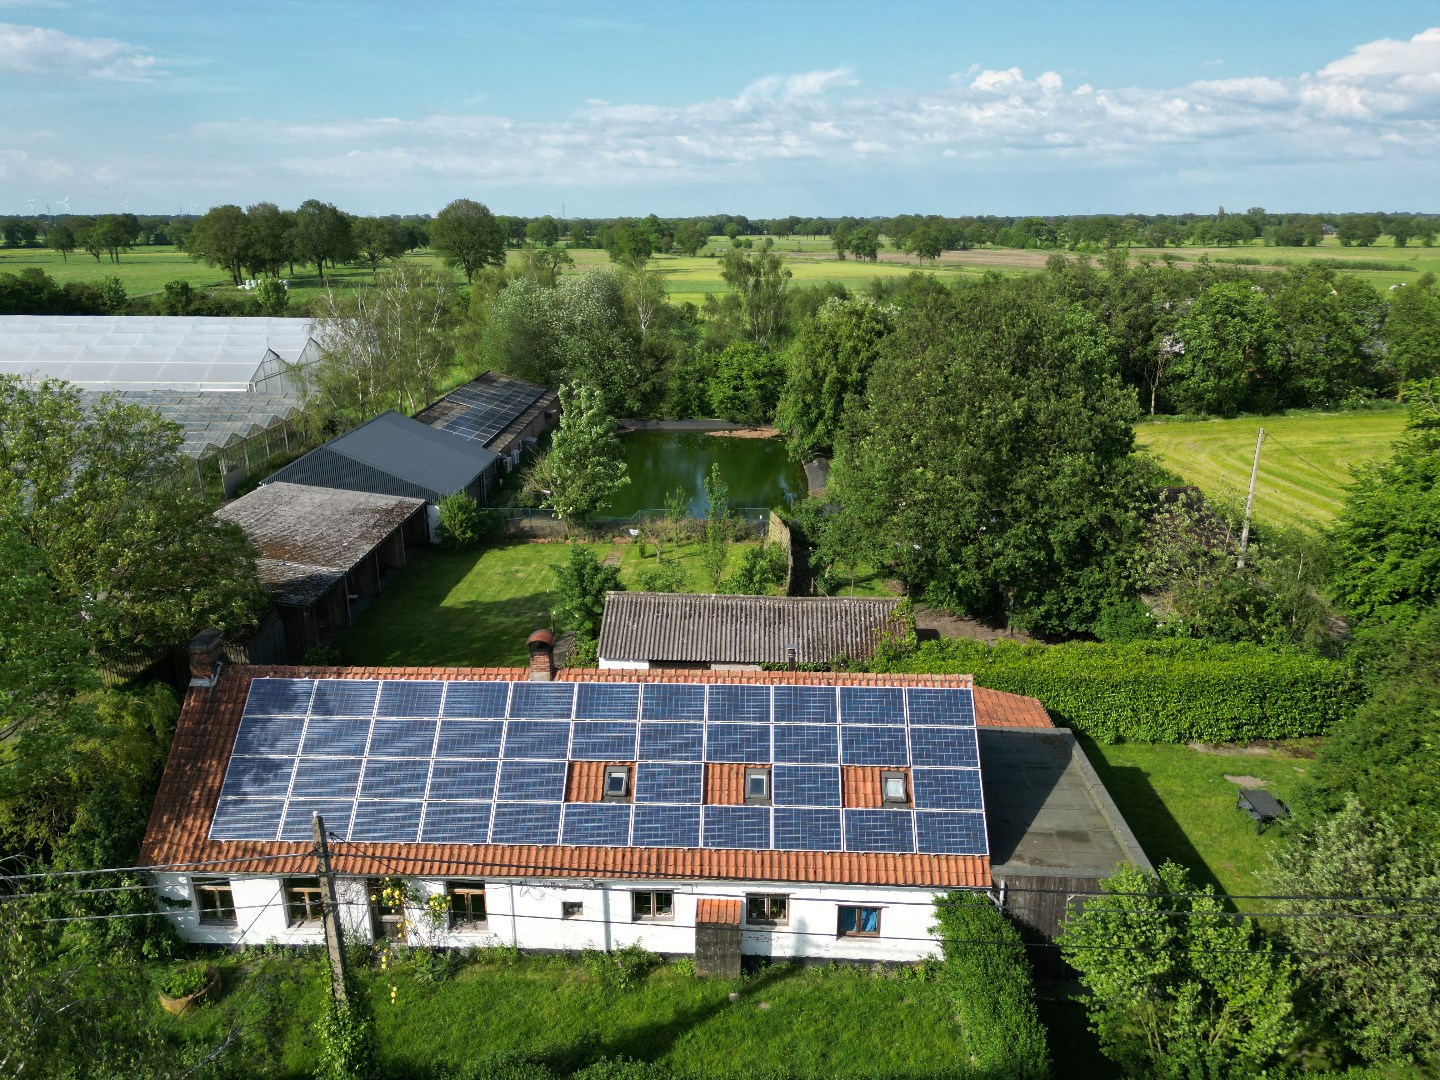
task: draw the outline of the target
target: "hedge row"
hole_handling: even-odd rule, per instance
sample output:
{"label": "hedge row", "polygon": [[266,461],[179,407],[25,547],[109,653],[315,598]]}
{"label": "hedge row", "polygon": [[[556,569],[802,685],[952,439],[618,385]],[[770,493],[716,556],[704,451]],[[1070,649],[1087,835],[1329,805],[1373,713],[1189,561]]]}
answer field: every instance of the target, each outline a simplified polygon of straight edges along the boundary
{"label": "hedge row", "polygon": [[952,892],[936,900],[937,927],[944,956],[941,978],[956,1003],[968,1068],[973,1074],[996,1080],[1044,1080],[1051,1075],[1046,1030],[1039,1019],[1030,969],[1018,931],[987,897],[973,893]]}
{"label": "hedge row", "polygon": [[1038,698],[1056,722],[1104,741],[1175,742],[1239,742],[1318,735],[1354,710],[1363,699],[1362,687],[1350,666],[1342,662],[1250,644],[1225,645],[1183,640],[1112,643],[1068,643],[1051,646],[949,640],[926,643],[889,667],[893,671],[973,674],[977,685]]}

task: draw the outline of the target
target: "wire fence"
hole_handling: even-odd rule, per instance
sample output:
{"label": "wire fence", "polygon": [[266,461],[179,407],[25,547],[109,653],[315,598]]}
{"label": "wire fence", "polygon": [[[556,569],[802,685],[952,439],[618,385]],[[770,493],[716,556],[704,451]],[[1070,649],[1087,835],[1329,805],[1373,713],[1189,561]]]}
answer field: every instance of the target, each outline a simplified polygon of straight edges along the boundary
{"label": "wire fence", "polygon": [[[487,511],[500,519],[507,534],[522,535],[597,537],[625,535],[636,538],[677,527],[687,535],[697,535],[698,523],[706,519],[702,512],[690,512],[678,525],[673,525],[669,512],[662,508],[643,509],[624,517],[605,516],[588,518],[582,521],[562,519],[553,510],[510,507],[492,507]],[[728,517],[734,539],[762,539],[768,534],[772,510],[767,507],[732,507]]]}

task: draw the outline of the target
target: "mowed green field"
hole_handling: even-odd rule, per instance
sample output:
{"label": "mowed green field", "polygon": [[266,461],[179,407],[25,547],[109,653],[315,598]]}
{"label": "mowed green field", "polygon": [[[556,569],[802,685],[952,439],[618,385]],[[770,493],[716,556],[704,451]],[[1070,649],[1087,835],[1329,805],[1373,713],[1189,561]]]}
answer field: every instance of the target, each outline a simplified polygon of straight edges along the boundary
{"label": "mowed green field", "polygon": [[1254,512],[1258,520],[1313,530],[1328,523],[1340,509],[1353,466],[1389,455],[1392,443],[1402,432],[1407,414],[1399,409],[1370,412],[1322,413],[1224,420],[1139,424],[1136,428],[1136,443],[1151,452],[1165,465],[1214,499],[1237,501],[1245,497],[1258,430],[1263,427],[1266,433],[1257,482]]}

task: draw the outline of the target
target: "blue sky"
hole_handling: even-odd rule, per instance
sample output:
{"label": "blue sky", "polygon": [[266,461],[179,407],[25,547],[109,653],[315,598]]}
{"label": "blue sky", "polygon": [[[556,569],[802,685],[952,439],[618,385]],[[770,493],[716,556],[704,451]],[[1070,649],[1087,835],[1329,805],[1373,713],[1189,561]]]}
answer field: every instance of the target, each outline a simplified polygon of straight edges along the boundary
{"label": "blue sky", "polygon": [[434,212],[454,197],[479,198],[499,213],[580,215],[744,213],[756,218],[787,214],[1207,212],[1261,205],[1273,210],[1440,210],[1440,7],[1430,0],[1162,3],[854,3],[847,0],[416,3],[193,3],[0,0],[0,214],[69,201],[71,212],[170,212],[224,203],[331,201],[353,213]]}

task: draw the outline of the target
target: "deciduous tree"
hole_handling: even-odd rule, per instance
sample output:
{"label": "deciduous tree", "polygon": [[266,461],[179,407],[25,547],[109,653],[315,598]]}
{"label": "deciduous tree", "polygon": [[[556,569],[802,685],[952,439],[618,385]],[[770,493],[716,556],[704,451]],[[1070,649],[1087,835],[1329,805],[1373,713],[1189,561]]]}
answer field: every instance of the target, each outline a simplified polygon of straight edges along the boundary
{"label": "deciduous tree", "polygon": [[230,276],[234,285],[242,284],[244,268],[250,259],[250,234],[245,213],[238,205],[226,204],[212,208],[197,220],[187,242],[187,250],[191,258],[224,269]]}
{"label": "deciduous tree", "polygon": [[578,637],[590,640],[597,639],[603,614],[605,595],[607,591],[623,591],[617,567],[603,565],[589,546],[577,545],[572,547],[568,561],[554,568],[557,583],[555,603],[551,614],[560,628],[574,631]]}
{"label": "deciduous tree", "polygon": [[503,266],[505,259],[505,237],[498,222],[487,206],[473,200],[461,198],[453,201],[440,211],[430,228],[430,246],[440,253],[446,265],[463,270],[468,284],[476,273],[487,266]]}
{"label": "deciduous tree", "polygon": [[550,452],[536,465],[537,483],[549,492],[543,505],[554,509],[560,518],[584,520],[607,506],[617,490],[630,481],[613,419],[605,412],[600,394],[592,388],[584,386],[560,386],[559,393],[562,411],[560,424],[553,437]]}
{"label": "deciduous tree", "polygon": [[315,265],[321,283],[325,280],[324,269],[327,264],[333,266],[354,258],[355,246],[350,218],[333,205],[312,198],[302,203],[295,213],[295,224],[292,236],[293,249],[297,258]]}

